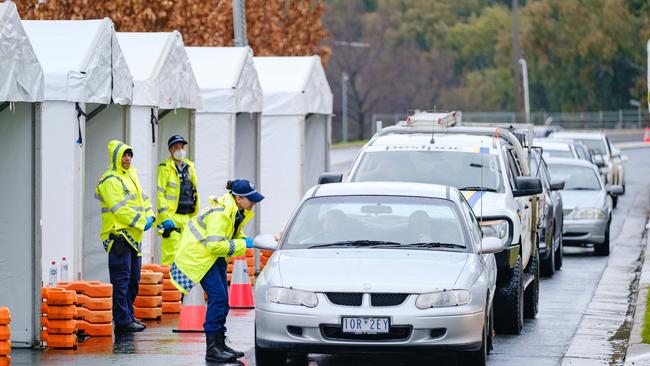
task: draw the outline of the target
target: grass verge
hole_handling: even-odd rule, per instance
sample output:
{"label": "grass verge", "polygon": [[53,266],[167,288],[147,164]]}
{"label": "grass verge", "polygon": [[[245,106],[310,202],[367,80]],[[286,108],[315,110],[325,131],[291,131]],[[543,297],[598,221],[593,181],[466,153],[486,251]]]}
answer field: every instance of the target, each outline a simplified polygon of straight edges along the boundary
{"label": "grass verge", "polygon": [[650,291],[648,291],[646,298],[646,307],[644,316],[644,320],[641,335],[642,339],[642,343],[650,343]]}

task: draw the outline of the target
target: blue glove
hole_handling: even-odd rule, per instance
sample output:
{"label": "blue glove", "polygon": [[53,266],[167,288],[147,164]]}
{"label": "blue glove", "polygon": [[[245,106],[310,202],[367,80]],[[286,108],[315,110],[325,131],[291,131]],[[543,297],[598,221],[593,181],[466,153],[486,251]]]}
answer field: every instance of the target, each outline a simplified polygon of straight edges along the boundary
{"label": "blue glove", "polygon": [[149,218],[148,216],[145,226],[144,231],[146,231],[150,229],[155,220],[155,217],[151,216]]}
{"label": "blue glove", "polygon": [[171,229],[175,228],[175,224],[174,223],[171,219],[168,219],[164,221],[163,220],[162,225],[163,229]]}
{"label": "blue glove", "polygon": [[246,243],[246,248],[249,249],[253,248],[254,247],[253,242],[254,242],[253,238],[246,237],[244,239]]}

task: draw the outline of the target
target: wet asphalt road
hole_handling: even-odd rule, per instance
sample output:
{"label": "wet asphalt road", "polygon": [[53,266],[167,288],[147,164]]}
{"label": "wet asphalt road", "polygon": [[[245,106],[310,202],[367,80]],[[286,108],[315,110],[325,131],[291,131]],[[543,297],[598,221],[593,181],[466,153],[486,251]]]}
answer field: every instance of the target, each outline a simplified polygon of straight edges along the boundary
{"label": "wet asphalt road", "polygon": [[[595,288],[607,264],[607,258],[594,257],[590,249],[566,248],[564,266],[552,279],[542,279],[540,294],[540,311],[536,319],[527,321],[520,336],[496,336],[493,353],[489,357],[489,365],[559,365],[592,297]],[[49,350],[45,351],[13,350],[12,365],[139,365],[203,365],[205,346],[203,334],[177,334],[171,332],[177,321],[176,316],[167,316],[161,321],[148,322],[149,329],[133,336],[114,340],[110,338],[91,338],[80,345],[77,352]],[[309,355],[308,366],[417,365],[458,365],[454,354],[441,354],[424,357],[416,355]],[[612,240],[618,236],[635,195],[650,183],[650,149],[624,150],[629,159],[626,170],[627,194],[619,199],[619,206],[615,211],[612,223]],[[246,351],[246,356],[239,364],[254,365],[253,330],[254,313],[250,310],[236,310],[231,312],[228,322],[231,347]],[[356,153],[355,148],[332,155],[332,166],[344,170]],[[304,360],[294,358],[289,360],[289,365],[305,365]]]}

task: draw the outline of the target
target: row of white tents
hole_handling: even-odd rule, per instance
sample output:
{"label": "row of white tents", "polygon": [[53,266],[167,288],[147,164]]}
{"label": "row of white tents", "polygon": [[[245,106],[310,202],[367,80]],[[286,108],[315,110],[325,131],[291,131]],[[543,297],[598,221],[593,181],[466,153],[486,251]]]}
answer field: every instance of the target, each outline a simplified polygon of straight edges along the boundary
{"label": "row of white tents", "polygon": [[[157,164],[168,156],[166,141],[172,134],[180,133],[190,140],[190,156],[197,165],[202,208],[210,195],[224,193],[226,179],[242,177],[255,181],[267,198],[259,208],[258,218],[249,234],[278,232],[307,188],[316,183],[319,174],[328,168],[332,96],[319,57],[254,57],[250,48],[185,47],[180,33],[117,33],[111,20],[43,21],[21,21],[13,2],[2,2],[0,6],[0,155],[0,200],[3,204],[0,217],[0,304],[9,306],[12,313],[12,340],[15,346],[30,346],[38,337],[40,287],[48,280],[47,271],[50,263],[65,257],[70,264],[70,279],[108,280],[106,255],[99,240],[100,220],[99,204],[93,198],[96,182],[108,165],[107,141],[121,139],[134,147],[134,162],[143,188],[155,204]],[[143,262],[151,262],[157,259],[156,237],[152,230],[143,241]]]}

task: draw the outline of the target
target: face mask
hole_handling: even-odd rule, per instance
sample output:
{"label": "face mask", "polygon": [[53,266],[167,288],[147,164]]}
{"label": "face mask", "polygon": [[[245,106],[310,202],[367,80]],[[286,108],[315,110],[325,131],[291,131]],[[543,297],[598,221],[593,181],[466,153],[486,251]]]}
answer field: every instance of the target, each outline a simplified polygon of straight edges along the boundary
{"label": "face mask", "polygon": [[186,156],[186,151],[182,149],[174,152],[173,155],[174,159],[179,160],[181,160],[185,158]]}

